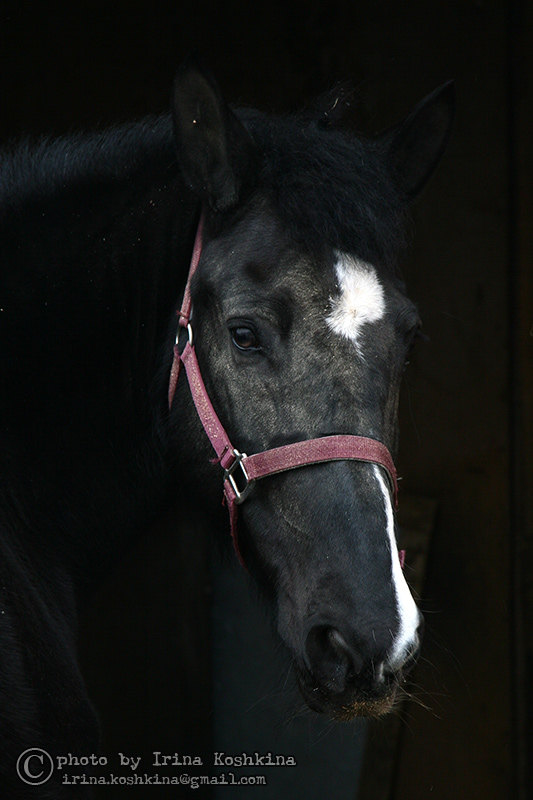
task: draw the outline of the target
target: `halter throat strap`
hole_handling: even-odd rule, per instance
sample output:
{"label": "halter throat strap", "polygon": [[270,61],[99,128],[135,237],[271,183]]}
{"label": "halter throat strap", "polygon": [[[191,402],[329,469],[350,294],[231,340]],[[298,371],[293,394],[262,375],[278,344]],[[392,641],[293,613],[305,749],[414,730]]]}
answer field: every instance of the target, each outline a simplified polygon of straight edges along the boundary
{"label": "halter throat strap", "polygon": [[[398,486],[396,469],[391,454],[383,443],[372,438],[346,434],[325,436],[284,445],[248,456],[234,446],[212,405],[203,380],[194,345],[192,328],[190,320],[192,307],[190,285],[201,258],[204,220],[202,213],[197,230],[188,278],[184,293],[181,309],[177,312],[178,326],[169,383],[168,398],[169,410],[172,405],[182,365],[185,371],[196,410],[205,432],[216,454],[214,462],[219,464],[223,471],[223,491],[230,518],[231,533],[235,550],[241,564],[245,566],[239,549],[237,531],[237,508],[248,497],[256,481],[272,475],[297,468],[330,461],[351,460],[376,464],[384,469],[389,479],[395,506],[398,501]],[[180,328],[188,329],[189,340],[180,354],[178,343]],[[400,560],[403,566],[404,553],[400,550]]]}

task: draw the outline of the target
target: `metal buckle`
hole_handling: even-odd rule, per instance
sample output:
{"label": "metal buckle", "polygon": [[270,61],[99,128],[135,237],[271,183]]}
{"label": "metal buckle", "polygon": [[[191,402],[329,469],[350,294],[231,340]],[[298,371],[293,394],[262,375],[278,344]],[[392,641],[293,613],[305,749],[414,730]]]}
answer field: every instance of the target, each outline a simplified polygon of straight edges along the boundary
{"label": "metal buckle", "polygon": [[[245,453],[240,453],[237,449],[233,449],[233,454],[235,458],[234,462],[224,472],[224,481],[228,480],[235,495],[235,503],[240,504],[244,501],[250,492],[254,484],[254,480],[250,480],[243,463],[243,459],[247,457]],[[234,477],[234,472],[240,467],[245,483],[243,488],[239,488]]]}

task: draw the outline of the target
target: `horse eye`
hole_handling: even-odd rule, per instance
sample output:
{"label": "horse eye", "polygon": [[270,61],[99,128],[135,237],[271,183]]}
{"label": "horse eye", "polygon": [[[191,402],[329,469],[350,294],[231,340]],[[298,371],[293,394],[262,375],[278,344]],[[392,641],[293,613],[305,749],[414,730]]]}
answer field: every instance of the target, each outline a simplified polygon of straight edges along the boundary
{"label": "horse eye", "polygon": [[232,339],[235,346],[242,351],[252,351],[257,350],[260,348],[256,333],[251,329],[244,326],[234,327],[231,331]]}

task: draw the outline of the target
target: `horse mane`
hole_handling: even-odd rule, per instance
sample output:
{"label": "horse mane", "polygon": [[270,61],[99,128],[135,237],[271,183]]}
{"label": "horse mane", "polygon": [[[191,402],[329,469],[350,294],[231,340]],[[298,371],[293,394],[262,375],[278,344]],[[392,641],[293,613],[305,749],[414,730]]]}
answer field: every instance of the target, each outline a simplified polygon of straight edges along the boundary
{"label": "horse mane", "polygon": [[67,186],[81,186],[94,181],[118,181],[148,172],[161,163],[161,152],[167,153],[170,161],[173,156],[173,139],[169,114],[161,117],[150,116],[136,122],[121,125],[97,132],[87,133],[75,133],[55,138],[43,137],[36,141],[28,138],[7,147],[0,154],[0,208],[4,209],[29,201],[42,199],[61,191]]}
{"label": "horse mane", "polygon": [[[240,109],[236,112],[262,153],[262,166],[258,189],[265,193],[283,223],[294,230],[294,235],[311,247],[327,244],[335,248],[352,252],[364,260],[391,268],[404,241],[404,217],[402,201],[386,169],[379,142],[359,137],[325,123],[322,115],[309,112],[284,116],[268,115],[258,111]],[[114,127],[97,133],[78,133],[54,139],[44,138],[36,142],[28,139],[0,154],[0,208],[3,212],[26,203],[40,202],[64,191],[65,187],[82,189],[88,185],[97,183],[116,183],[134,178],[148,181],[176,164],[170,114]]]}

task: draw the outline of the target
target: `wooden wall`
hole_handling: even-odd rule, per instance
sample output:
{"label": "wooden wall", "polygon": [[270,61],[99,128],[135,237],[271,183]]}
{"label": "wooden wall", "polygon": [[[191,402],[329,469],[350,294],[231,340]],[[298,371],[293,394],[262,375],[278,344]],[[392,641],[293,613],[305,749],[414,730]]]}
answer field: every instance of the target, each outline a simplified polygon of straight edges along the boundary
{"label": "wooden wall", "polygon": [[511,220],[510,259],[511,263],[510,284],[511,327],[510,334],[511,373],[510,380],[512,461],[511,466],[511,493],[513,537],[512,557],[514,643],[512,659],[515,679],[514,725],[516,746],[517,793],[525,798],[531,793],[533,785],[533,628],[533,470],[533,242],[532,230],[533,210],[533,5],[526,0],[512,4],[509,29],[510,55],[509,109],[510,115],[510,216]]}
{"label": "wooden wall", "polygon": [[[413,245],[403,267],[412,298],[418,302],[430,341],[418,349],[407,377],[402,410],[401,470],[408,490],[437,503],[437,519],[422,607],[426,610],[427,632],[423,658],[416,674],[416,693],[424,705],[411,704],[405,716],[390,800],[477,798],[485,800],[525,797],[526,701],[524,686],[531,685],[532,640],[533,583],[526,566],[532,555],[531,412],[531,231],[527,217],[531,207],[531,10],[526,0],[411,0],[259,2],[120,2],[111,5],[83,2],[55,11],[52,4],[11,11],[2,18],[2,110],[0,130],[3,140],[23,131],[58,131],[124,119],[165,108],[174,67],[194,45],[206,54],[230,99],[277,110],[296,106],[340,79],[351,77],[357,85],[356,121],[360,128],[371,133],[402,117],[425,94],[450,77],[456,79],[458,108],[455,133],[444,164],[414,211]],[[189,608],[189,625],[204,631],[207,618],[205,553],[198,553],[199,578],[184,575],[197,599]],[[156,614],[172,607],[172,578],[164,569],[174,532],[168,528],[165,543],[149,561],[155,586],[165,574],[165,598]],[[105,675],[94,676],[106,717],[112,714],[113,699]],[[205,685],[182,711],[185,729],[193,718],[195,702],[207,697]],[[125,576],[110,592],[122,603],[129,578]],[[113,611],[125,629],[138,611]],[[168,678],[156,698],[149,694],[147,704],[164,702]],[[176,614],[171,611],[162,637],[172,634]],[[153,602],[153,589],[145,585],[139,601]],[[119,733],[129,718],[121,707],[116,723]]]}

